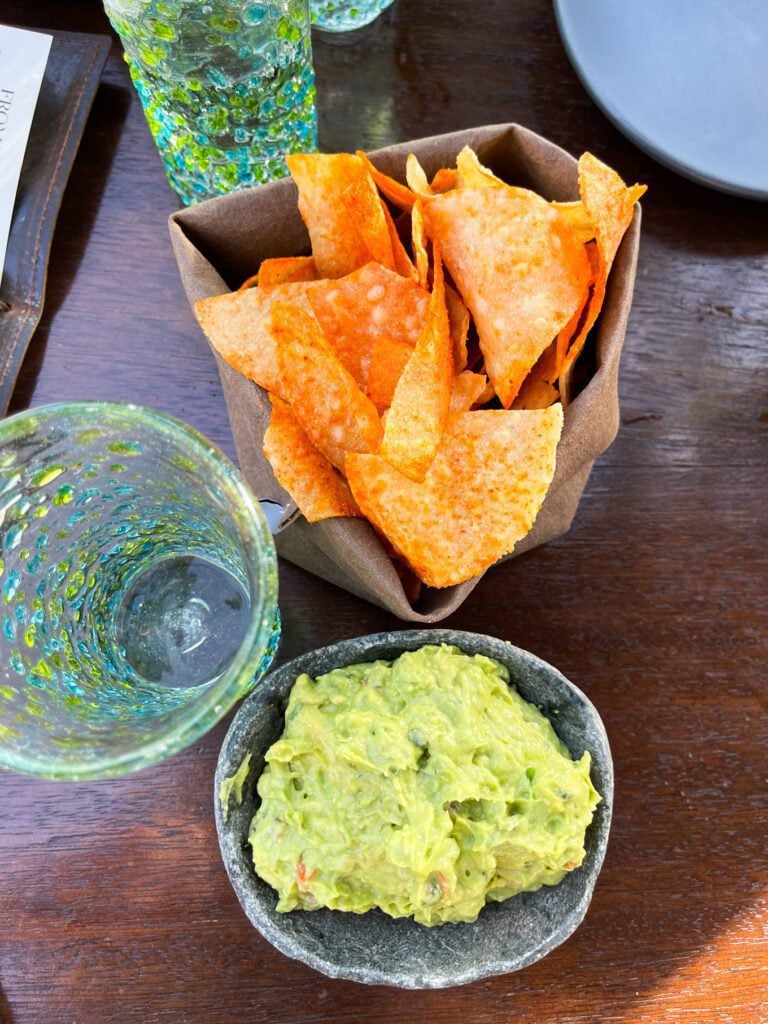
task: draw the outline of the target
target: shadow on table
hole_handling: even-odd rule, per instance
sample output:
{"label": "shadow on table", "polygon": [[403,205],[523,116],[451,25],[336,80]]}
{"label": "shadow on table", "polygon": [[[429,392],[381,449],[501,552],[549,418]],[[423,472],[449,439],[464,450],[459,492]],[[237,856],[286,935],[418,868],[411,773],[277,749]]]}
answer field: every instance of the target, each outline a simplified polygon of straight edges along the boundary
{"label": "shadow on table", "polygon": [[9,414],[27,407],[42,362],[47,342],[48,326],[65,300],[82,259],[93,227],[108,178],[122,127],[131,103],[129,90],[102,82],[98,89],[64,196],[57,222],[48,267],[56,267],[56,273],[50,276],[45,295],[43,314],[27,353],[9,409]]}
{"label": "shadow on table", "polygon": [[14,1024],[14,1017],[12,1013],[11,1008],[4,994],[2,987],[0,987],[0,1024]]}

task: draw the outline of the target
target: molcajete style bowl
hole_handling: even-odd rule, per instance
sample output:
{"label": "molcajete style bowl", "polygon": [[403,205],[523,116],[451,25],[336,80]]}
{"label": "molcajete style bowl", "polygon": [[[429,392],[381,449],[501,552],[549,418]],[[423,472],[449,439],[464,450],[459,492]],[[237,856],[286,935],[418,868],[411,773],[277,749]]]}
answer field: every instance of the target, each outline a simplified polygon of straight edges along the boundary
{"label": "molcajete style bowl", "polygon": [[[250,921],[277,949],[331,977],[408,988],[440,988],[468,983],[481,978],[519,970],[542,958],[569,937],[583,920],[605,855],[612,810],[613,786],[612,761],[607,736],[597,711],[581,691],[549,664],[501,639],[447,628],[386,633],[351,639],[301,655],[268,674],[240,708],[228,732],[220,754],[215,781],[215,816],[222,855],[231,883]],[[520,894],[500,903],[487,903],[475,922],[426,927],[408,918],[393,919],[377,909],[361,915],[326,909],[277,913],[277,893],[255,874],[248,837],[250,822],[259,804],[257,781],[264,768],[266,751],[283,731],[285,708],[292,685],[302,672],[315,677],[335,668],[381,659],[390,660],[428,644],[451,644],[470,655],[483,654],[504,664],[518,693],[544,713],[574,759],[588,749],[592,757],[591,778],[602,798],[586,833],[584,862],[556,885]],[[222,802],[221,784],[235,775],[249,752],[252,756],[239,798],[236,786]]]}

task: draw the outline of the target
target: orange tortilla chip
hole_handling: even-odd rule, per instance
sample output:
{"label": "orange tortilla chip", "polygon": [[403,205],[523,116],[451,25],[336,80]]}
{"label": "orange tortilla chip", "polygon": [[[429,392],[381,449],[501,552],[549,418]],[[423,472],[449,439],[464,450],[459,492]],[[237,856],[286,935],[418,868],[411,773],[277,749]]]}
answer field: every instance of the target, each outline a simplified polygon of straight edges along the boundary
{"label": "orange tortilla chip", "polygon": [[272,394],[272,412],[269,426],[264,437],[263,449],[278,482],[290,495],[308,522],[339,516],[358,517],[362,515],[345,480],[314,446],[288,404]]}
{"label": "orange tortilla chip", "polygon": [[446,283],[445,287],[446,303],[449,319],[451,336],[453,341],[453,349],[455,373],[466,367],[468,357],[467,342],[470,320],[470,314],[460,295]]}
{"label": "orange tortilla chip", "polygon": [[413,483],[379,455],[350,455],[345,462],[348,482],[361,510],[424,582],[436,588],[456,585],[479,574],[503,556],[509,554],[532,527],[555,471],[555,452],[563,424],[562,408],[557,404],[547,409],[526,411],[482,410],[465,413],[453,420],[422,483]]}
{"label": "orange tortilla chip", "polygon": [[389,234],[393,257],[394,269],[399,275],[419,282],[419,274],[416,267],[407,253],[391,215],[383,200],[381,204]]}
{"label": "orange tortilla chip", "polygon": [[558,389],[548,381],[538,376],[532,371],[520,390],[514,401],[514,408],[523,410],[540,409],[547,408],[559,399],[560,395]]}
{"label": "orange tortilla chip", "polygon": [[423,480],[441,439],[449,411],[453,374],[452,346],[439,247],[434,245],[434,281],[423,329],[412,355],[399,379],[386,420],[383,439],[379,454],[406,476],[415,481]]}
{"label": "orange tortilla chip", "polygon": [[381,413],[391,405],[396,386],[414,350],[411,345],[393,338],[388,333],[384,332],[376,336],[373,346],[366,390],[367,395]]}
{"label": "orange tortilla chip", "polygon": [[410,189],[418,196],[430,198],[433,194],[425,172],[415,154],[409,154],[406,161],[406,180]]}
{"label": "orange tortilla chip", "polygon": [[369,263],[352,274],[338,280],[318,282],[308,287],[307,297],[316,317],[335,352],[362,390],[366,390],[373,347],[379,334],[386,332],[396,341],[415,346],[421,331],[430,295],[415,283],[375,263]]}
{"label": "orange tortilla chip", "polygon": [[561,375],[566,375],[581,352],[588,334],[598,317],[605,297],[608,275],[622,238],[633,217],[635,204],[646,190],[646,186],[636,185],[628,188],[618,174],[587,151],[579,160],[579,185],[583,206],[594,228],[597,256],[597,265],[593,290],[584,319],[569,347],[561,367]]}
{"label": "orange tortilla chip", "polygon": [[450,402],[450,412],[452,416],[467,412],[484,398],[488,382],[487,377],[483,374],[479,374],[465,369],[454,378]]}
{"label": "orange tortilla chip", "polygon": [[531,193],[521,195],[509,188],[463,188],[435,197],[425,205],[424,213],[429,235],[440,243],[447,267],[475,321],[487,372],[503,405],[508,409],[529,371],[549,343],[569,321],[581,300],[590,272],[586,251],[566,222],[545,200]]}
{"label": "orange tortilla chip", "polygon": [[566,220],[579,241],[586,244],[595,238],[595,228],[582,202],[555,202],[551,204]]}
{"label": "orange tortilla chip", "polygon": [[285,393],[294,413],[314,446],[334,465],[342,470],[347,452],[368,452],[377,450],[382,437],[382,429],[376,408],[359,388],[354,379],[338,359],[314,318],[295,306],[277,302],[272,313],[272,326]]}
{"label": "orange tortilla chip", "polygon": [[306,297],[307,283],[289,283],[276,286],[266,291],[257,287],[200,300],[195,305],[195,315],[214,349],[234,368],[264,388],[285,398],[271,321],[271,312],[277,302],[286,302],[310,312],[310,307]]}
{"label": "orange tortilla chip", "polygon": [[317,280],[318,276],[313,257],[302,256],[304,257],[286,257],[266,259],[261,263],[256,280],[259,287],[266,288],[286,283],[304,282]]}
{"label": "orange tortilla chip", "polygon": [[494,187],[509,188],[506,184],[481,163],[475,153],[469,146],[465,146],[458,154],[456,163],[457,173],[457,187]]}
{"label": "orange tortilla chip", "polygon": [[410,212],[416,198],[411,189],[389,176],[378,170],[363,151],[357,151],[356,155],[364,161],[374,182],[384,196],[392,202],[394,206],[405,212]]}
{"label": "orange tortilla chip", "polygon": [[339,278],[359,268],[372,259],[377,259],[390,269],[394,268],[390,237],[379,196],[366,164],[360,157],[348,153],[332,154],[289,154],[285,159],[299,193],[299,210],[309,232],[315,264],[320,278]]}
{"label": "orange tortilla chip", "polygon": [[457,187],[458,181],[458,171],[454,168],[441,168],[435,174],[430,184],[430,187],[433,193],[442,193]]}
{"label": "orange tortilla chip", "polygon": [[421,199],[417,199],[412,208],[411,217],[412,246],[419,284],[424,288],[428,288],[429,264],[429,259],[426,246],[427,242],[423,217],[423,205]]}

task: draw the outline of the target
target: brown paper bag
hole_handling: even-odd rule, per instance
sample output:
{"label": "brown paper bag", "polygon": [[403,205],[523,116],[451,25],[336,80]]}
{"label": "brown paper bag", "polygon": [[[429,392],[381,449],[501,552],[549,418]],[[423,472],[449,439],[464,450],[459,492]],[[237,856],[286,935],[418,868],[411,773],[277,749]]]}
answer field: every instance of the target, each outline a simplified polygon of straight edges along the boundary
{"label": "brown paper bag", "polygon": [[[416,607],[410,604],[394,566],[366,520],[338,518],[308,524],[275,480],[261,449],[271,407],[265,392],[216,357],[242,471],[258,498],[277,500],[287,507],[286,524],[275,538],[279,555],[331,582],[412,622],[437,622],[455,611],[477,584],[479,577],[447,589],[424,588]],[[297,191],[290,178],[204,202],[170,216],[170,231],[184,287],[190,302],[238,287],[268,257],[309,254],[309,239],[297,209]],[[605,303],[597,324],[593,373],[583,389],[566,409],[564,428],[557,452],[557,472],[532,530],[502,562],[568,531],[596,456],[608,449],[618,430],[618,367],[633,290],[640,231],[639,207],[620,247],[610,275]],[[414,151],[430,177],[440,167],[452,165],[459,150],[469,144],[481,161],[507,182],[532,188],[548,199],[578,200],[577,161],[562,149],[516,124],[482,127],[400,144],[369,154],[377,167],[403,181],[407,155]]]}

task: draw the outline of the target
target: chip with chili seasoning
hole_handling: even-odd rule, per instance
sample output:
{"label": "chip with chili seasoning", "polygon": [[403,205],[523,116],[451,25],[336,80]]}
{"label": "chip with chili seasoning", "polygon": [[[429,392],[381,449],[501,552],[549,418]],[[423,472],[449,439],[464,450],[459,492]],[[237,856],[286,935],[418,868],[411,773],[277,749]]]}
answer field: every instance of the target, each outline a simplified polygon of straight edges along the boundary
{"label": "chip with chili seasoning", "polygon": [[449,410],[454,370],[451,338],[439,246],[434,244],[433,290],[430,297],[423,328],[415,348],[396,386],[385,424],[379,454],[406,476],[415,481],[423,480],[443,435]]}
{"label": "chip with chili seasoning", "polygon": [[564,420],[560,404],[543,410],[474,410],[453,418],[445,435],[422,483],[415,483],[378,455],[350,454],[346,460],[346,477],[361,510],[424,582],[433,587],[454,586],[482,572],[499,559],[510,552],[532,527],[555,471],[555,453]]}
{"label": "chip with chili seasoning", "polygon": [[280,485],[289,493],[308,522],[339,516],[362,516],[344,478],[314,446],[288,404],[271,395],[272,409],[270,423],[264,437],[263,450]]}
{"label": "chip with chili seasoning", "polygon": [[202,328],[214,348],[230,365],[265,389],[285,398],[270,317],[274,305],[279,302],[289,302],[298,308],[311,311],[306,296],[307,282],[279,284],[267,290],[256,287],[203,299],[195,303],[195,313]]}
{"label": "chip with chili seasoning", "polygon": [[562,217],[545,200],[532,194],[523,196],[505,188],[467,187],[440,195],[425,203],[424,213],[429,235],[440,243],[446,266],[475,321],[487,373],[503,406],[510,407],[525,378],[551,340],[569,322],[583,294],[591,269],[583,246]]}
{"label": "chip with chili seasoning", "polygon": [[398,382],[414,351],[414,346],[392,337],[386,330],[376,336],[371,353],[366,390],[368,396],[380,412],[387,410],[391,404]]}
{"label": "chip with chili seasoning", "polygon": [[372,262],[341,279],[318,282],[308,287],[307,298],[326,337],[341,361],[362,389],[366,390],[372,352],[377,337],[384,332],[397,342],[415,346],[420,333],[430,295],[415,282]]}
{"label": "chip with chili seasoning", "polygon": [[381,201],[366,164],[360,157],[348,153],[332,154],[288,154],[286,162],[299,192],[299,210],[309,232],[315,264],[320,278],[340,278],[375,259],[389,269],[395,269],[392,245]]}
{"label": "chip with chili seasoning", "polygon": [[587,151],[580,157],[578,166],[579,186],[583,207],[593,228],[596,245],[596,265],[593,288],[584,319],[569,346],[561,367],[561,374],[566,375],[582,350],[588,334],[597,319],[604,301],[608,276],[621,240],[634,215],[634,206],[646,190],[646,186],[636,184],[628,188],[618,174]]}
{"label": "chip with chili seasoning", "polygon": [[467,370],[463,370],[454,377],[450,401],[450,415],[457,415],[468,411],[474,406],[488,400],[492,396],[487,392],[488,380],[484,374],[480,374]]}
{"label": "chip with chili seasoning", "polygon": [[278,302],[273,308],[271,322],[281,374],[281,385],[294,413],[312,442],[333,465],[343,470],[345,455],[350,452],[368,452],[377,450],[382,437],[382,428],[376,408],[357,386],[354,379],[338,359],[314,318],[295,306]]}
{"label": "chip with chili seasoning", "polygon": [[296,257],[281,257],[266,259],[261,263],[256,279],[258,286],[264,288],[273,287],[279,284],[312,281],[319,279],[313,256],[298,256]]}

